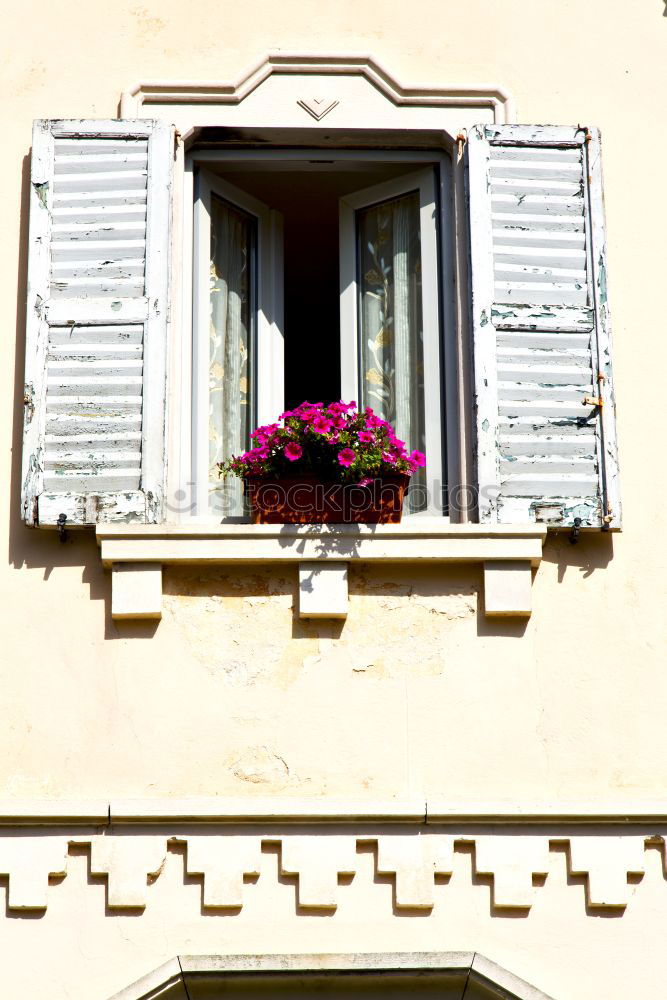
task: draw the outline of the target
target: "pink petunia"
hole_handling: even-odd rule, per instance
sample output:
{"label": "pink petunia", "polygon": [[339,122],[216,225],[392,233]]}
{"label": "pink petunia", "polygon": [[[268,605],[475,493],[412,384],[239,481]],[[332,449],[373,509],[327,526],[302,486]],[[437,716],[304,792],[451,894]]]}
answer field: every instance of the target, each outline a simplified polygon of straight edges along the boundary
{"label": "pink petunia", "polygon": [[347,468],[347,467],[351,466],[356,459],[356,453],[350,448],[344,448],[339,452],[337,457],[340,465]]}
{"label": "pink petunia", "polygon": [[339,416],[343,414],[346,410],[346,405],[341,401],[339,402],[332,402],[328,407],[328,412],[333,415]]}
{"label": "pink petunia", "polygon": [[408,460],[416,467],[424,467],[426,463],[426,457],[421,451],[413,450],[408,457]]}
{"label": "pink petunia", "polygon": [[291,462],[296,461],[301,458],[303,452],[301,446],[295,442],[288,442],[284,450],[285,457]]}
{"label": "pink petunia", "polygon": [[397,460],[395,456],[388,452],[382,452],[382,461],[390,465],[395,465]]}
{"label": "pink petunia", "polygon": [[322,433],[320,434],[328,433],[331,429],[333,425],[332,420],[318,414],[312,422],[312,429],[317,433]]}
{"label": "pink petunia", "polygon": [[358,436],[359,441],[363,443],[370,443],[374,442],[374,436],[370,431],[359,431]]}

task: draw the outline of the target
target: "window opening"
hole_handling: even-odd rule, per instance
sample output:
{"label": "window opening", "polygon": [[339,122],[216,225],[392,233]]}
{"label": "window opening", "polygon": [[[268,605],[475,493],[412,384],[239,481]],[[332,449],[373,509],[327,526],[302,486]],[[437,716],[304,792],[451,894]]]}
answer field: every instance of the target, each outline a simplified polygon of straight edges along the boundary
{"label": "window opening", "polygon": [[[223,190],[236,191],[238,204],[231,204],[213,191],[211,204],[210,343],[208,383],[208,472],[209,510],[235,516],[244,512],[240,484],[232,485],[239,495],[229,496],[231,479],[221,485],[217,477],[217,463],[249,446],[249,433],[257,418],[255,364],[261,366],[254,315],[262,304],[253,281],[267,273],[267,246],[247,205],[254,203],[278,215],[282,221],[280,284],[283,297],[282,330],[284,349],[284,406],[289,410],[305,400],[327,402],[350,396],[388,420],[409,449],[428,453],[428,424],[434,417],[426,405],[422,241],[424,195],[408,186],[415,175],[415,161],[283,160],[267,157],[266,161],[206,160],[205,171]],[[357,302],[355,326],[357,376],[353,384],[342,375],[346,362],[341,356],[341,246],[345,243],[353,260]],[[389,185],[393,196],[358,205],[348,238],[341,231],[341,199]],[[414,513],[431,507],[426,489],[414,490],[405,510]],[[438,280],[432,267],[426,306],[438,299]],[[439,336],[436,332],[435,354],[431,345],[430,364],[435,357],[435,379],[440,381]],[[426,474],[421,469],[413,479],[413,486],[427,486]],[[219,493],[225,510],[214,497]],[[440,426],[442,411],[434,418]]]}

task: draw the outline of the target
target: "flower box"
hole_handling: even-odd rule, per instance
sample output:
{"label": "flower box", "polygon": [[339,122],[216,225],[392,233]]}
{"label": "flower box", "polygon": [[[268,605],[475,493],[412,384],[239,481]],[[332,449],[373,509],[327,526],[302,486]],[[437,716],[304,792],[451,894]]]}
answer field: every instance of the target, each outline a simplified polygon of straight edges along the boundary
{"label": "flower box", "polygon": [[358,483],[327,482],[307,474],[277,477],[245,476],[245,488],[253,524],[347,523],[400,523],[404,497],[410,482],[409,475],[402,473],[387,473],[362,485]]}
{"label": "flower box", "polygon": [[424,454],[416,450],[409,453],[388,422],[376,415],[370,407],[359,410],[356,403],[340,401],[327,404],[306,402],[280,415],[277,422],[257,428],[250,436],[255,443],[252,448],[219,464],[220,475],[234,475],[244,480],[252,523],[400,523],[405,494],[412,474],[426,463]]}

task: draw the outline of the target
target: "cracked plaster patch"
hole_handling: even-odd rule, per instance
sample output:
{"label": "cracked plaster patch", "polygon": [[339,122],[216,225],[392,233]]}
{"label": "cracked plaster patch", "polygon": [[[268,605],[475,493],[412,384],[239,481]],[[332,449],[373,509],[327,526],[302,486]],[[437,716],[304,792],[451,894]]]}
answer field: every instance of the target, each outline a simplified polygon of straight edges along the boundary
{"label": "cracked plaster patch", "polygon": [[277,788],[286,783],[290,777],[290,770],[285,760],[271,749],[264,746],[248,747],[241,756],[232,761],[231,766],[232,773],[240,780],[253,784],[268,784]]}

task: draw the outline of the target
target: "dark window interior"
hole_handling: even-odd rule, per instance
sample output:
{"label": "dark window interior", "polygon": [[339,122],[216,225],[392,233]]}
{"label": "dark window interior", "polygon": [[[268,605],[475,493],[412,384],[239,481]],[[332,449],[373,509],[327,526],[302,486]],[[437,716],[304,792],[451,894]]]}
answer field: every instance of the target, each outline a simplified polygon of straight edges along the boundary
{"label": "dark window interior", "polygon": [[340,398],[339,257],[339,197],[414,170],[415,163],[349,162],[345,163],[328,161],[285,162],[270,160],[260,164],[236,162],[207,167],[284,216],[284,295],[285,395],[286,408],[292,408],[304,400],[329,402]]}

